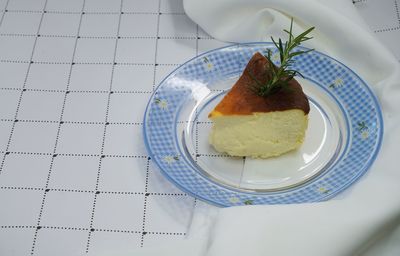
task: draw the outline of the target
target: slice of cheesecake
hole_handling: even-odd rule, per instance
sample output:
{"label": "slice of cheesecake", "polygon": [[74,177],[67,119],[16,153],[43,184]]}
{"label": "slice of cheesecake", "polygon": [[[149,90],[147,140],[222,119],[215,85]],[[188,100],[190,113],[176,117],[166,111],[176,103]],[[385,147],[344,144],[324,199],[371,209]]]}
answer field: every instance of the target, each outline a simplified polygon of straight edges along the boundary
{"label": "slice of cheesecake", "polygon": [[300,85],[295,79],[291,79],[287,86],[268,96],[259,96],[253,89],[255,78],[262,83],[268,80],[266,69],[271,68],[267,59],[261,53],[256,53],[250,60],[241,76],[228,93],[209,115],[209,118],[213,121],[213,125],[211,133],[209,137],[209,141],[217,151],[226,153],[232,156],[248,156],[256,158],[266,158],[274,156],[278,156],[289,151],[299,148],[304,139],[308,123],[308,114],[310,109],[308,100]]}

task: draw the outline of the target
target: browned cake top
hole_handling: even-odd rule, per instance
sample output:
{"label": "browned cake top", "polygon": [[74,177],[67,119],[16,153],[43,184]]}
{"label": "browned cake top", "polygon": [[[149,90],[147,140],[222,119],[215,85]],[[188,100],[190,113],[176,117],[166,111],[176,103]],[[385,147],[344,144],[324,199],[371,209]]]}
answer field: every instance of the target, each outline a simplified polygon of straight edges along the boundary
{"label": "browned cake top", "polygon": [[257,112],[264,112],[281,111],[293,109],[301,109],[305,114],[309,113],[310,109],[308,100],[299,83],[294,78],[290,81],[287,89],[282,89],[270,95],[264,97],[256,94],[252,88],[255,82],[253,78],[247,73],[250,72],[261,82],[265,82],[268,78],[264,75],[266,68],[269,68],[268,61],[263,55],[257,52],[253,56],[247,65],[242,75],[229,92],[215,108],[214,111],[217,111],[224,115],[248,115]]}

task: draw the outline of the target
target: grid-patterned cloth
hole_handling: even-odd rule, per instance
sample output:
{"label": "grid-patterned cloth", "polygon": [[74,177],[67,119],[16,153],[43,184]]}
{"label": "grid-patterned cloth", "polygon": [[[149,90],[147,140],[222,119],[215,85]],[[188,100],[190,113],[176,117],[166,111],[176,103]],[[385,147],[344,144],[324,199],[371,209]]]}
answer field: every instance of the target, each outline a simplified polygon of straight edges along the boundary
{"label": "grid-patterned cloth", "polygon": [[[0,0],[0,255],[75,255],[133,248],[142,246],[147,247],[181,238],[185,235],[196,201],[172,186],[161,176],[145,150],[141,132],[144,109],[151,94],[161,79],[181,63],[203,52],[226,44],[211,38],[184,15],[181,1],[176,0]],[[394,52],[400,60],[400,23],[399,0],[361,0],[354,3],[375,32]]]}

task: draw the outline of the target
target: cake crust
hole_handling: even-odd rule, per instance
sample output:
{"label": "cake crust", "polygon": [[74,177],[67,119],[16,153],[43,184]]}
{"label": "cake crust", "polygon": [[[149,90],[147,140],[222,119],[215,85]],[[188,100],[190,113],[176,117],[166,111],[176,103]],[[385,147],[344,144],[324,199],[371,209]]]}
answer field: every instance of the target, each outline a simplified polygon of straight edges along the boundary
{"label": "cake crust", "polygon": [[249,74],[250,71],[260,82],[265,82],[270,78],[265,75],[266,68],[269,68],[268,60],[261,54],[257,51],[253,56],[247,65],[242,75],[227,94],[209,115],[210,118],[221,115],[250,115],[256,112],[266,113],[267,112],[291,110],[292,109],[298,109],[303,111],[306,116],[310,110],[309,102],[300,85],[295,79],[291,79],[288,84],[288,87],[265,97],[256,94],[251,87],[255,82]]}

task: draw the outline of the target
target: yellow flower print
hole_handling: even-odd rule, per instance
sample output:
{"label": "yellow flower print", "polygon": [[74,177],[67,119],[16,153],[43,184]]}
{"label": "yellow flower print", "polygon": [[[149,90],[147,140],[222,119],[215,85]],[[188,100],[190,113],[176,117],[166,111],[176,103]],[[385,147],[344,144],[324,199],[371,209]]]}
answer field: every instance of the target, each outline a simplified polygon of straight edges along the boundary
{"label": "yellow flower print", "polygon": [[343,79],[338,77],[339,78],[334,79],[334,81],[328,86],[333,89],[333,88],[337,88],[342,87],[344,83]]}
{"label": "yellow flower print", "polygon": [[206,70],[211,71],[214,67],[212,63],[212,62],[209,61],[207,57],[203,57],[204,67],[205,65]]}
{"label": "yellow flower print", "polygon": [[167,156],[165,156],[163,160],[168,164],[171,164],[175,162],[176,160],[177,162],[176,157],[169,155]]}
{"label": "yellow flower print", "polygon": [[361,135],[362,139],[367,139],[369,136],[369,131],[367,130],[365,130],[361,132]]}
{"label": "yellow flower print", "polygon": [[168,108],[168,104],[167,100],[157,98],[156,97],[155,102],[161,109],[166,109]]}
{"label": "yellow flower print", "polygon": [[330,189],[327,188],[323,186],[322,186],[318,188],[318,192],[322,194],[324,194],[329,193]]}
{"label": "yellow flower print", "polygon": [[241,202],[240,201],[240,199],[236,197],[233,197],[229,198],[229,201],[234,204]]}

